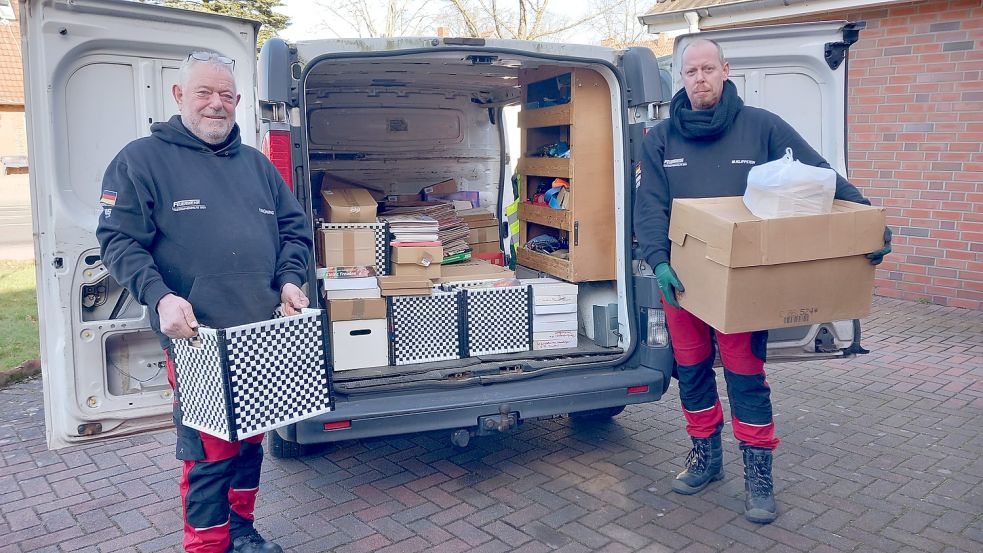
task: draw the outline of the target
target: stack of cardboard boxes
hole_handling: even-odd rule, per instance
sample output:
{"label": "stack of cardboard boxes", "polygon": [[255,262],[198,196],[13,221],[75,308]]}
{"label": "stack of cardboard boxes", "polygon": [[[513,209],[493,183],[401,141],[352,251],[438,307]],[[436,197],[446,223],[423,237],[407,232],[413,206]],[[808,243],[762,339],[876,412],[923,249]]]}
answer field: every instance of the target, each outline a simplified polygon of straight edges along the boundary
{"label": "stack of cardboard boxes", "polygon": [[574,348],[578,346],[578,287],[573,284],[550,278],[521,279],[522,284],[532,286],[533,302],[533,337],[532,350],[540,350]]}
{"label": "stack of cardboard boxes", "polygon": [[317,254],[331,326],[332,359],[334,370],[339,371],[367,367],[388,365],[386,304],[377,281],[376,232],[369,228],[358,228],[366,223],[376,223],[377,203],[365,189],[332,187],[322,189],[323,210],[326,221],[334,228],[321,228],[316,232]]}
{"label": "stack of cardboard boxes", "polygon": [[481,259],[501,266],[504,262],[499,231],[499,224],[494,214],[487,209],[475,209],[461,210],[457,212],[467,225],[469,229],[468,242],[471,248],[473,259]]}

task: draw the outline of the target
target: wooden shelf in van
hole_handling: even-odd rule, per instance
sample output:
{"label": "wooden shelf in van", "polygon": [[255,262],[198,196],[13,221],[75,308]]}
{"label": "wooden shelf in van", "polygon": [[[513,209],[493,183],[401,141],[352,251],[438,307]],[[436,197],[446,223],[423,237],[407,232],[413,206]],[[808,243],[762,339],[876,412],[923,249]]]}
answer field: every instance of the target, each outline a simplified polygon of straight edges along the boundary
{"label": "wooden shelf in van", "polygon": [[571,179],[571,160],[567,158],[543,157],[524,157],[519,159],[518,170],[520,174],[528,176],[530,175],[548,177],[558,177],[566,179]]}
{"label": "wooden shelf in van", "polygon": [[518,119],[518,126],[523,129],[547,127],[566,125],[571,125],[571,103],[567,103],[548,107],[533,109],[524,109],[519,112]]}
{"label": "wooden shelf in van", "polygon": [[570,210],[558,209],[554,209],[547,206],[536,205],[528,202],[521,202],[518,208],[518,216],[521,221],[569,231],[572,229],[571,214]]}
{"label": "wooden shelf in van", "polygon": [[563,259],[542,253],[529,250],[523,247],[519,247],[516,251],[518,265],[520,265],[549,274],[561,279],[569,281],[573,281],[573,268],[569,260]]}

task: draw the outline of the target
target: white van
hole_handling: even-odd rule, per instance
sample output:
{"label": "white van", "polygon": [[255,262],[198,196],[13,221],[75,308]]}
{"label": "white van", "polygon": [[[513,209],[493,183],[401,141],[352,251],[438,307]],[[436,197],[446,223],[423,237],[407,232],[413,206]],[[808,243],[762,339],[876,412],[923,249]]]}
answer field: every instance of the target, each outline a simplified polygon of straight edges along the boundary
{"label": "white van", "polygon": [[[595,103],[574,106],[592,117],[591,139],[601,154],[576,160],[578,175],[591,174],[608,229],[570,221],[570,242],[602,240],[580,263],[609,255],[610,274],[577,281],[582,302],[616,306],[615,343],[598,346],[587,323],[577,348],[470,357],[458,360],[335,372],[336,410],[270,433],[271,449],[276,456],[300,455],[303,445],[443,429],[461,446],[473,435],[507,430],[526,420],[565,415],[588,419],[613,417],[630,404],[659,400],[668,387],[674,366],[653,276],[632,258],[631,211],[638,149],[644,130],[664,116],[670,96],[669,78],[648,50],[485,39],[421,38],[326,40],[288,44],[277,38],[266,43],[256,65],[256,22],[119,0],[26,0],[21,9],[45,407],[48,447],[55,448],[159,429],[171,424],[172,393],[167,383],[162,352],[149,326],[147,311],[113,280],[102,263],[95,235],[103,173],[110,160],[129,141],[149,134],[150,125],[178,112],[171,93],[179,65],[192,50],[218,51],[237,60],[235,73],[242,100],[236,113],[243,140],[266,151],[314,219],[320,172],[354,179],[388,194],[416,193],[422,186],[452,178],[505,221],[515,163],[551,135],[533,139],[530,104],[529,75],[575,75],[573,86],[590,86]],[[770,109],[787,119],[838,171],[845,175],[845,54],[862,25],[833,22],[703,33],[722,43],[731,64],[731,76],[745,102]],[[860,352],[858,321],[845,321],[772,331],[768,349],[769,361],[848,356]],[[519,276],[539,276],[544,266],[519,258]],[[512,238],[502,224],[503,251],[509,252]],[[690,35],[677,39],[677,56]]]}

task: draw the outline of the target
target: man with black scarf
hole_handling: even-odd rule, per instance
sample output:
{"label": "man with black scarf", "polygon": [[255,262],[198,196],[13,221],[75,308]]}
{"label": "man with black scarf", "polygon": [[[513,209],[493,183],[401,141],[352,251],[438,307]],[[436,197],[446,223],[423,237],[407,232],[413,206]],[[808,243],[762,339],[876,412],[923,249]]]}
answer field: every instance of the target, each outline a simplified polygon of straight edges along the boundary
{"label": "man with black scarf", "polygon": [[[714,331],[704,322],[678,306],[675,293],[685,290],[669,263],[670,244],[668,230],[672,199],[743,195],[751,167],[781,158],[789,147],[801,163],[830,169],[829,164],[788,124],[772,112],[744,105],[734,84],[728,80],[729,66],[718,43],[701,38],[689,44],[683,52],[681,72],[684,88],[675,94],[670,104],[670,118],[651,129],[644,140],[640,182],[634,206],[634,229],[643,257],[655,271],[676,361],[681,403],[693,445],[684,469],[671,485],[675,493],[694,494],[723,477],[721,435],[723,413],[715,385],[713,335],[720,350],[731,410],[734,435],[740,442],[745,464],[746,519],[766,525],[778,517],[772,481],[772,453],[780,441],[775,435],[769,387],[763,370],[768,331],[727,334]],[[837,175],[836,198],[870,205],[869,201],[842,176]],[[885,229],[885,248],[867,256],[876,266],[890,250],[890,230]]]}

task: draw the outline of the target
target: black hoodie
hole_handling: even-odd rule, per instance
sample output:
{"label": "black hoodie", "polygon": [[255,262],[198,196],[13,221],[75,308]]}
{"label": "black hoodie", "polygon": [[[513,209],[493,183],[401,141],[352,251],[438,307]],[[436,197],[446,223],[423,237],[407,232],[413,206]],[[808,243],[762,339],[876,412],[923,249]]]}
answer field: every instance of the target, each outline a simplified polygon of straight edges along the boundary
{"label": "black hoodie", "polygon": [[[784,156],[787,148],[792,148],[795,159],[805,164],[825,168],[832,168],[791,126],[778,116],[766,110],[743,105],[735,86],[728,79],[724,85],[721,101],[711,110],[694,111],[683,88],[675,94],[670,105],[670,119],[662,121],[648,132],[644,139],[640,170],[641,181],[636,192],[633,214],[633,224],[641,255],[653,269],[660,263],[669,262],[670,246],[668,231],[672,201],[676,198],[693,198],[739,196],[744,194],[750,169],[756,165],[779,159]],[[870,205],[870,203],[855,186],[837,173],[835,198]]]}
{"label": "black hoodie", "polygon": [[280,301],[279,291],[286,282],[301,286],[306,280],[313,234],[302,208],[270,161],[255,149],[241,144],[238,124],[222,144],[211,146],[189,133],[177,115],[165,123],[154,123],[150,135],[127,144],[110,164],[103,179],[102,214],[96,231],[103,261],[112,276],[132,293],[140,303],[149,307],[152,326],[166,348],[170,342],[161,332],[156,306],[163,296],[171,292],[190,301],[199,324],[216,328],[233,326],[270,318]]}

